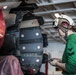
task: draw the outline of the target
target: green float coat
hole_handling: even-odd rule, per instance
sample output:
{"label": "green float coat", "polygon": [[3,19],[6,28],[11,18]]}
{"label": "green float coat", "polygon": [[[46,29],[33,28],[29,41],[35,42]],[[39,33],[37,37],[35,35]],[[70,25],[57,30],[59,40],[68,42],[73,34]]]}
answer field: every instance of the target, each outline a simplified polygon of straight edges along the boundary
{"label": "green float coat", "polygon": [[66,71],[67,72],[63,71],[63,75],[76,75],[76,34],[72,34],[68,36],[66,40],[67,41],[64,53],[63,52],[62,62],[67,64],[65,64]]}

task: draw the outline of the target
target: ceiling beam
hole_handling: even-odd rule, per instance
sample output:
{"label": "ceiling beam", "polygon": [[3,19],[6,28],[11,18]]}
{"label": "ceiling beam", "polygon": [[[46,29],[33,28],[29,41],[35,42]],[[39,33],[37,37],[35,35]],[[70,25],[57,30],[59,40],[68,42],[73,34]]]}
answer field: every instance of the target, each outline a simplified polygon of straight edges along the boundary
{"label": "ceiling beam", "polygon": [[36,0],[37,4],[40,4],[40,1],[38,0]]}
{"label": "ceiling beam", "polygon": [[14,7],[16,5],[17,6],[22,2],[0,2],[0,6],[10,6]]}
{"label": "ceiling beam", "polygon": [[7,0],[5,0],[0,0],[0,2],[3,2]]}
{"label": "ceiling beam", "polygon": [[67,0],[63,2],[51,3],[49,3],[37,4],[39,6],[43,6],[54,5],[67,3],[76,2],[76,0],[68,1]]}
{"label": "ceiling beam", "polygon": [[[61,2],[55,3],[51,2],[53,3],[43,3],[43,4],[39,1],[41,0],[37,0],[38,4],[36,5],[41,6],[45,6],[52,5],[61,4],[65,3],[76,2],[76,0],[68,1]],[[6,1],[8,2],[0,2],[0,6],[6,5],[10,5],[15,3],[18,4],[22,1],[12,1],[14,2],[10,1],[11,2]]]}
{"label": "ceiling beam", "polygon": [[46,11],[42,12],[36,12],[33,14],[39,15],[52,13],[64,12],[75,11],[76,11],[76,8],[66,8],[68,9],[64,9],[52,10],[48,11],[44,12]]}
{"label": "ceiling beam", "polygon": [[[49,13],[48,15],[53,18],[55,18],[54,15]],[[44,6],[44,10],[47,11],[49,10]]]}
{"label": "ceiling beam", "polygon": [[54,2],[52,0],[48,0],[48,2]]}
{"label": "ceiling beam", "polygon": [[41,27],[42,30],[55,40],[58,41],[54,36],[51,35],[53,34],[49,33],[51,32],[45,29],[45,28]]}
{"label": "ceiling beam", "polygon": [[74,1],[73,3],[76,8],[76,5]]}
{"label": "ceiling beam", "polygon": [[[52,35],[50,31],[45,29],[46,28],[40,27],[41,29],[53,39],[59,42],[59,40]],[[65,44],[65,40],[61,37],[60,38]]]}

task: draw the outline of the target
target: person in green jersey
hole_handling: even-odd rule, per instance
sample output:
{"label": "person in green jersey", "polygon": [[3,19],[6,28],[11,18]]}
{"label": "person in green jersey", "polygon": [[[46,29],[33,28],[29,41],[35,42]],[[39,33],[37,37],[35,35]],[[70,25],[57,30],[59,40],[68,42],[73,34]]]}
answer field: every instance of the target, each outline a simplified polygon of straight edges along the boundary
{"label": "person in green jersey", "polygon": [[59,67],[63,70],[62,74],[63,72],[63,75],[76,75],[76,27],[74,22],[69,16],[61,14],[60,16],[55,19],[55,23],[53,24],[57,27],[55,27],[58,31],[60,35],[61,36],[65,38],[66,40],[66,44],[62,59],[62,61],[56,58],[52,58],[50,62],[51,65]]}

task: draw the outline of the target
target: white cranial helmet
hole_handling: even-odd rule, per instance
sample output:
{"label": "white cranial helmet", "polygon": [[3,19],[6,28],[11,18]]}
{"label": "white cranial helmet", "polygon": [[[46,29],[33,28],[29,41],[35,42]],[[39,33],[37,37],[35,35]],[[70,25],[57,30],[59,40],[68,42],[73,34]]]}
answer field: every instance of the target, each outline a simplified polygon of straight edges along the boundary
{"label": "white cranial helmet", "polygon": [[64,14],[61,15],[55,19],[55,21],[54,26],[59,28],[64,32],[66,32],[69,28],[70,30],[70,27],[75,25],[75,24],[72,18],[66,15],[62,15]]}

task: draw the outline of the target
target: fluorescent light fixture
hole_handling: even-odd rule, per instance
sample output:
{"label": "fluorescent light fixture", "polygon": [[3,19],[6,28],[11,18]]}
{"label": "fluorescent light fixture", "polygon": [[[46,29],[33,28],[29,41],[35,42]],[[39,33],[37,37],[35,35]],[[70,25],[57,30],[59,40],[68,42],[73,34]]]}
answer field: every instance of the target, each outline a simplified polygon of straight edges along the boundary
{"label": "fluorescent light fixture", "polygon": [[56,18],[61,17],[59,14],[60,13],[56,13],[54,14]]}
{"label": "fluorescent light fixture", "polygon": [[3,6],[3,9],[7,9],[7,6]]}

